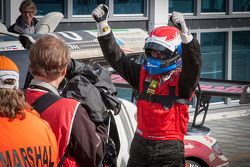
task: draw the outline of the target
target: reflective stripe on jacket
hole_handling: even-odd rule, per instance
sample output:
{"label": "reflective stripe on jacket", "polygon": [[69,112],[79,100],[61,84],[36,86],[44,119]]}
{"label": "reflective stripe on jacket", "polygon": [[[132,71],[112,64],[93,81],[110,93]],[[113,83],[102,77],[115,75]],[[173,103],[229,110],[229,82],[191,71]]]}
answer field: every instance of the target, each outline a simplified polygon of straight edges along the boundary
{"label": "reflective stripe on jacket", "polygon": [[[147,100],[137,99],[137,123],[138,121],[137,129],[136,133],[146,138],[152,140],[184,140],[184,136],[187,131],[187,126],[189,118],[188,113],[188,105],[175,102],[171,108],[167,108],[161,104],[157,103],[151,102]],[[144,88],[145,81],[155,80],[157,84],[154,95],[166,95],[166,98],[170,93],[170,87],[175,87],[175,95],[178,96],[178,82],[180,74],[178,70],[173,73],[169,79],[164,82],[161,81],[161,76],[157,75],[149,76],[147,72],[142,68],[140,75],[140,82],[139,93],[143,93],[142,92]]]}
{"label": "reflective stripe on jacket", "polygon": [[[64,154],[66,150],[66,148],[69,143],[71,131],[72,126],[75,114],[79,104],[81,104],[79,102],[73,99],[63,98],[60,99],[53,104],[49,106],[46,110],[42,112],[41,117],[47,121],[50,125],[56,137],[58,145],[59,151],[58,161],[61,159]],[[47,93],[48,92],[34,90],[30,89],[26,89],[26,99],[29,104],[31,104],[37,99],[45,93]],[[63,164],[64,167],[70,166],[71,167],[78,166],[74,158],[72,157],[67,156]]]}
{"label": "reflective stripe on jacket", "polygon": [[0,167],[13,166],[35,166],[39,167],[46,166],[57,167],[58,149],[55,136],[52,131],[47,122],[43,120],[36,115],[28,111],[25,111],[26,117],[21,120],[17,118],[11,120],[5,117],[0,117],[0,130],[1,128],[0,139],[1,142],[0,147]]}

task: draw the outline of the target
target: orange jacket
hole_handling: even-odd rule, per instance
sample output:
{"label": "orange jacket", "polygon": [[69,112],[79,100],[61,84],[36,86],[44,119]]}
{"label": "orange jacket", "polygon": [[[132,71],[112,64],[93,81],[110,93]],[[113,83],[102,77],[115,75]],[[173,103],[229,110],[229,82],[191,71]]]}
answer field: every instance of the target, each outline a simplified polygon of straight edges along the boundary
{"label": "orange jacket", "polygon": [[0,117],[0,167],[13,166],[38,166],[36,167],[45,166],[52,166],[56,167],[57,165],[58,150],[55,136],[52,131],[47,122],[43,120],[34,112],[25,111],[26,116],[25,119],[21,120],[17,118],[13,120],[9,120],[9,118],[4,117]]}

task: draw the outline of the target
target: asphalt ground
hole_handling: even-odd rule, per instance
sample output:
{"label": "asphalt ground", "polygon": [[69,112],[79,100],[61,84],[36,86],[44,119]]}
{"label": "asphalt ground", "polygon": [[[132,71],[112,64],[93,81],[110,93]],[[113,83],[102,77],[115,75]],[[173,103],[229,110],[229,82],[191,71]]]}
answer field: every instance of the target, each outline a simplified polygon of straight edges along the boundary
{"label": "asphalt ground", "polygon": [[250,105],[246,105],[244,106],[236,107],[232,107],[220,109],[213,109],[208,111],[207,117],[206,121],[204,125],[210,128],[211,132],[210,131],[210,136],[215,138],[220,145],[222,149],[223,153],[229,160],[229,167],[250,167]]}

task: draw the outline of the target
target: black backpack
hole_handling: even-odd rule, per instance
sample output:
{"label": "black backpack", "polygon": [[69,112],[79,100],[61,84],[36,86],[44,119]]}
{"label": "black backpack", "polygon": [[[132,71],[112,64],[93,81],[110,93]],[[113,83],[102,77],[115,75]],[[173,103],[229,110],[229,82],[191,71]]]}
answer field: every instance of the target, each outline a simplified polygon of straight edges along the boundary
{"label": "black backpack", "polygon": [[116,88],[111,80],[111,73],[105,68],[101,66],[97,63],[90,64],[86,64],[74,61],[70,63],[74,63],[73,68],[69,69],[65,79],[62,85],[60,86],[62,91],[61,95],[64,97],[77,99],[86,110],[89,114],[90,118],[93,122],[104,122],[108,127],[108,139],[105,145],[105,154],[103,162],[103,166],[108,167],[117,167],[117,158],[120,148],[120,143],[118,131],[116,125],[113,114],[116,115],[120,112],[121,108],[121,101],[116,97],[117,93]]}
{"label": "black backpack", "polygon": [[75,73],[69,77],[67,75],[67,81],[64,81],[64,87],[63,85],[61,96],[69,98],[73,98],[81,102],[81,104],[87,111],[92,121],[97,122],[102,122],[109,116],[108,112],[112,110],[115,115],[118,114],[121,108],[121,101],[116,97],[117,93],[116,88],[112,82],[110,72],[105,68],[96,63],[93,64],[85,64],[81,69],[81,73]]}

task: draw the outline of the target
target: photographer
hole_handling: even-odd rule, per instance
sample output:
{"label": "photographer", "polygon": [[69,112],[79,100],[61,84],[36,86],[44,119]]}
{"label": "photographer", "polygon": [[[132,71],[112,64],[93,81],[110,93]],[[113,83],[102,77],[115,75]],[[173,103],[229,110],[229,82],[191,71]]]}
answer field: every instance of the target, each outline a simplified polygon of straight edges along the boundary
{"label": "photographer", "polygon": [[64,78],[67,72],[67,66],[70,61],[69,51],[67,45],[60,39],[50,35],[45,35],[37,40],[30,50],[30,63],[29,70],[34,78],[31,81],[26,91],[26,99],[28,103],[32,105],[44,95],[51,95],[47,98],[56,96],[58,99],[41,113],[41,117],[47,121],[48,121],[54,133],[55,133],[59,148],[59,165],[75,167],[73,166],[81,166],[96,167],[101,166],[104,157],[105,145],[107,138],[107,129],[103,122],[93,122],[90,118],[86,110],[81,106],[79,101],[73,99],[60,97],[60,94],[58,90],[59,85]]}

